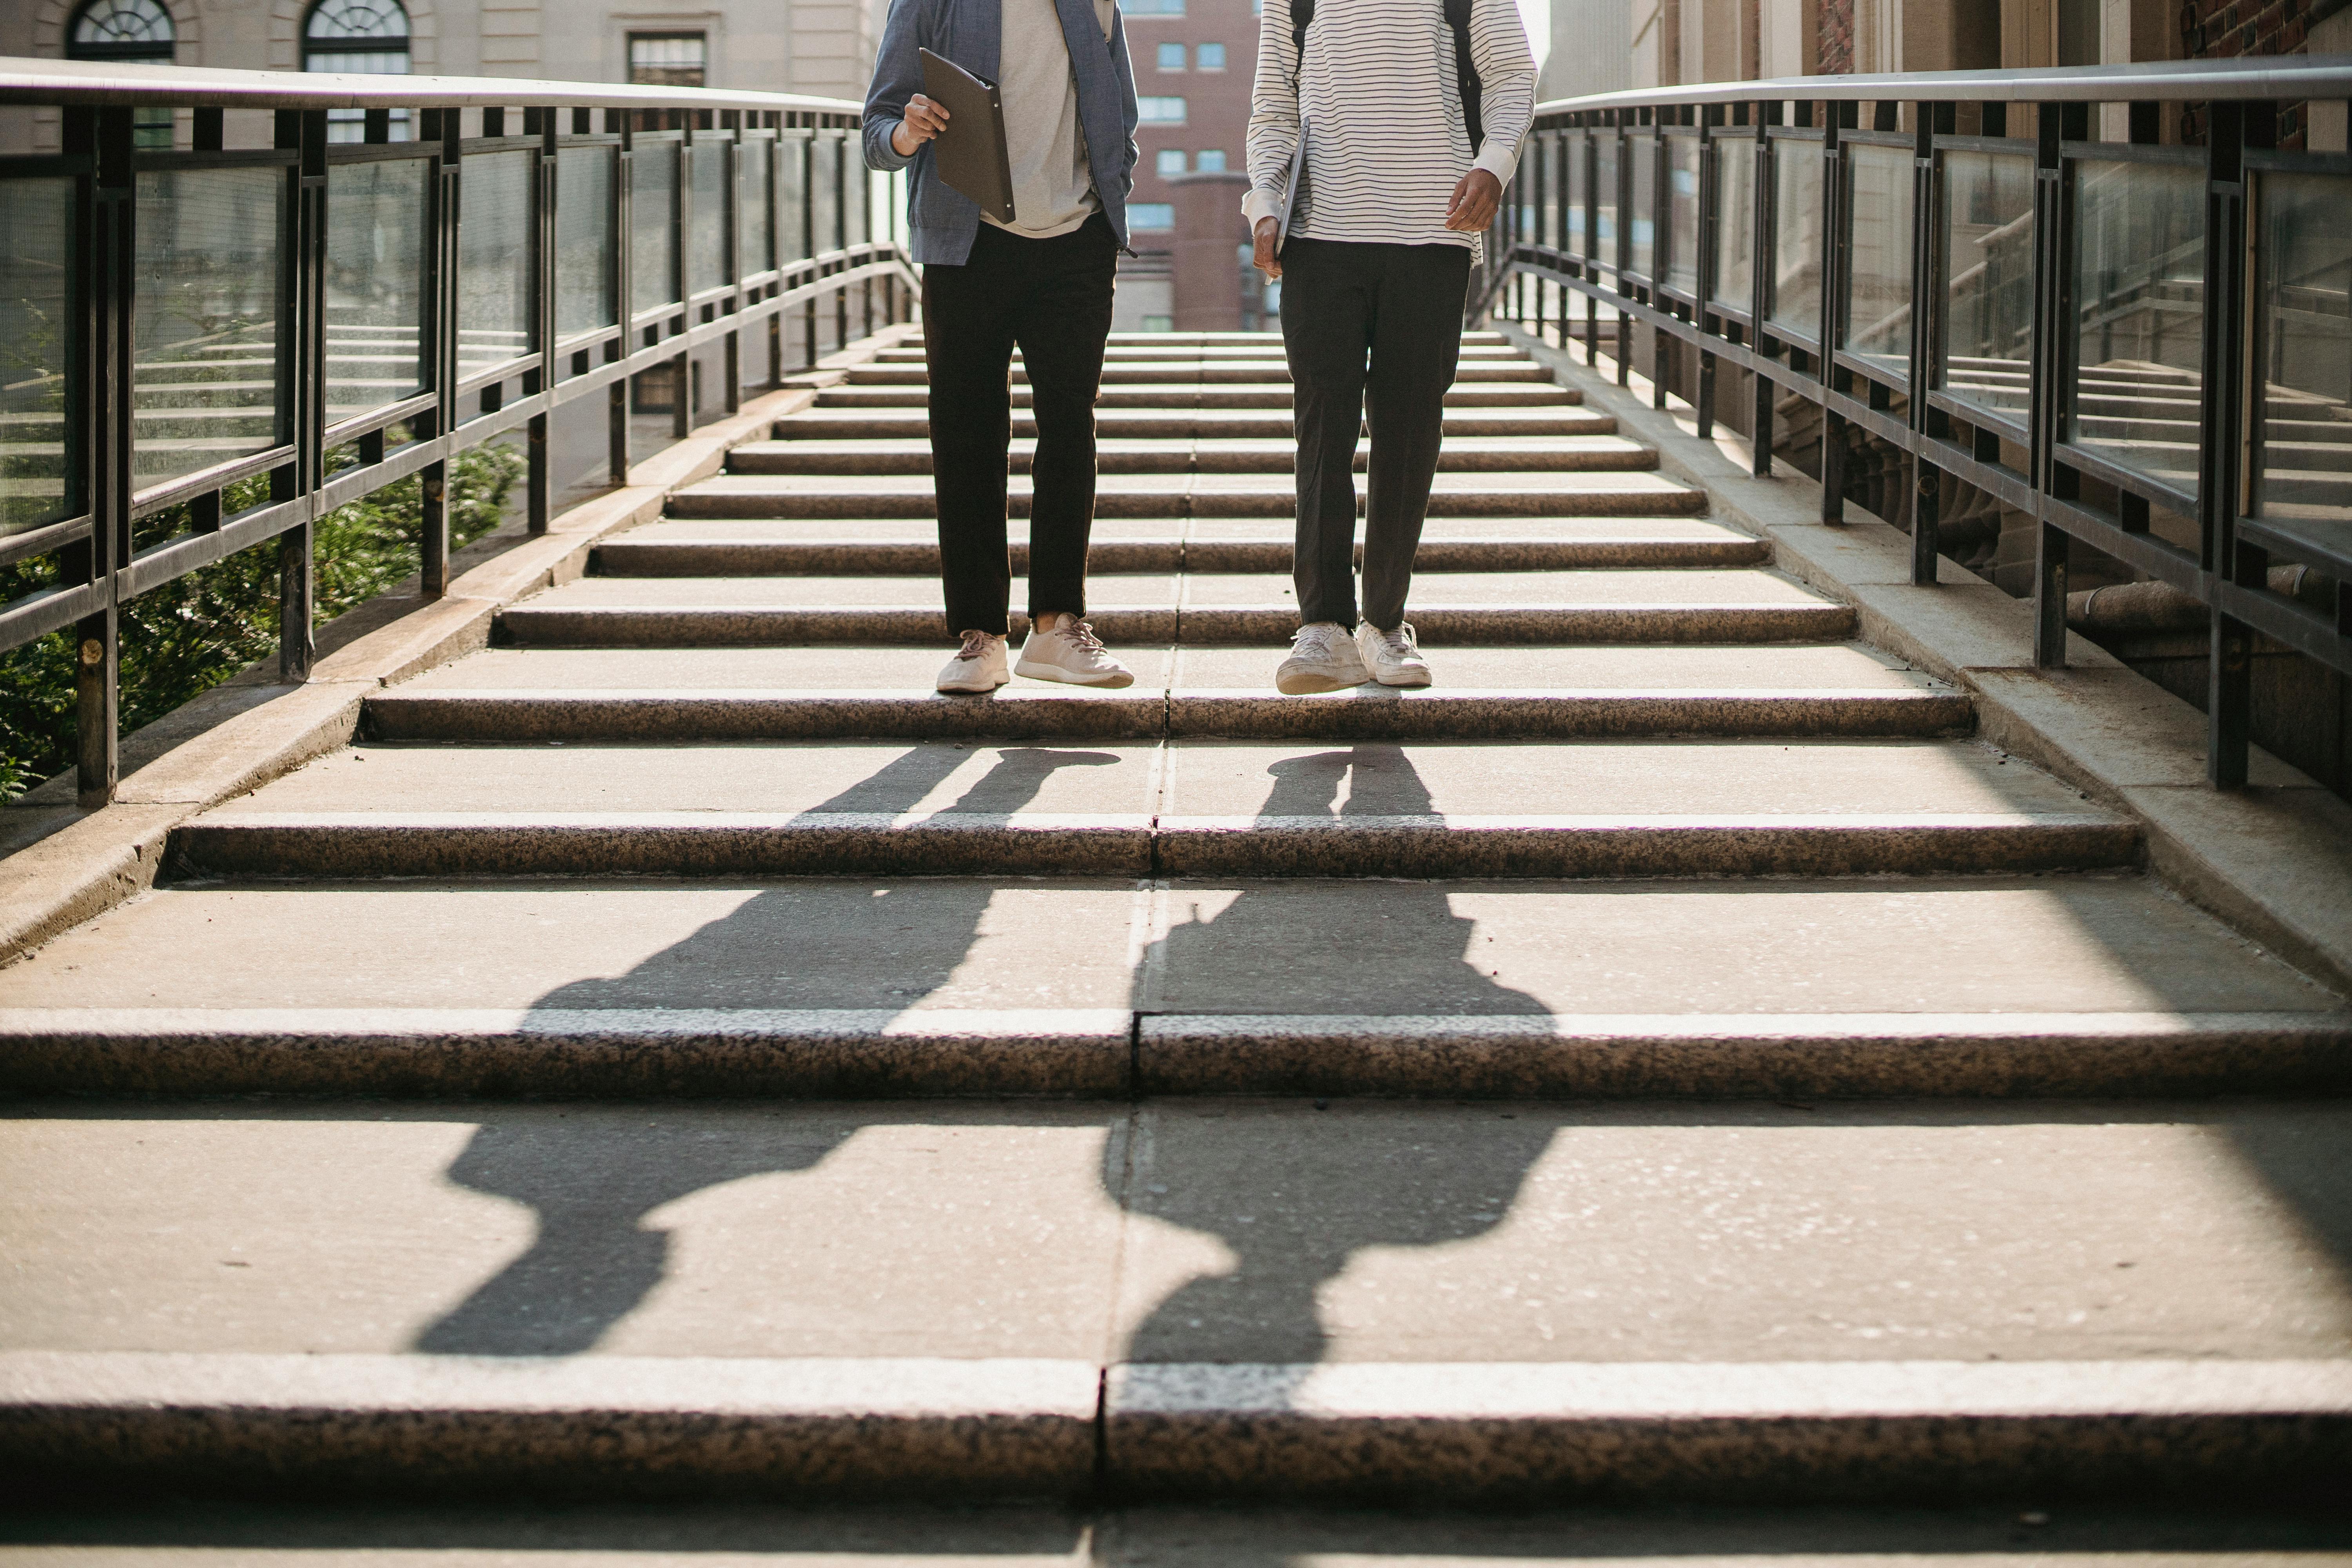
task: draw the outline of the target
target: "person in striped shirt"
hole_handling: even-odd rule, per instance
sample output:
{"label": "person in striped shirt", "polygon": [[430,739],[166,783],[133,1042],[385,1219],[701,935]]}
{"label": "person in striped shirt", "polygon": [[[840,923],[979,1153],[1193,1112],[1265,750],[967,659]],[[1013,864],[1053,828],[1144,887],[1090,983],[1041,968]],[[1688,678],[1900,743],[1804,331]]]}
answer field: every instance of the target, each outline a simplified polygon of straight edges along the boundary
{"label": "person in striped shirt", "polygon": [[[1243,208],[1254,226],[1255,265],[1282,284],[1280,316],[1295,394],[1297,503],[1294,575],[1302,626],[1276,681],[1284,693],[1329,691],[1370,681],[1425,687],[1432,677],[1403,610],[1442,438],[1444,397],[1454,376],[1469,273],[1532,120],[1537,70],[1514,0],[1468,0],[1467,37],[1479,94],[1467,116],[1446,0],[1316,0],[1296,18],[1285,0],[1265,0],[1247,140],[1249,187]],[[1354,586],[1354,452],[1368,415],[1370,443],[1361,620]],[[1287,171],[1303,133],[1307,152],[1286,237],[1279,225]]]}

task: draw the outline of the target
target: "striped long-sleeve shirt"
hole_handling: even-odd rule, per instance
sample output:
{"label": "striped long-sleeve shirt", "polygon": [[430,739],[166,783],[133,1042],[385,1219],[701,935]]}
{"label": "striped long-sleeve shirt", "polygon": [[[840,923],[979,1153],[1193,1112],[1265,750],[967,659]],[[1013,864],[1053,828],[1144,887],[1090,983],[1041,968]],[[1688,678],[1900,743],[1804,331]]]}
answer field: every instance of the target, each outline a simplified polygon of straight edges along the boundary
{"label": "striped long-sleeve shirt", "polygon": [[1482,89],[1483,145],[1474,160],[1460,101],[1453,35],[1440,0],[1317,0],[1299,67],[1287,0],[1265,0],[1247,141],[1250,187],[1243,209],[1252,223],[1280,213],[1282,188],[1303,120],[1307,129],[1307,164],[1289,233],[1322,240],[1477,246],[1476,236],[1445,228],[1446,208],[1455,184],[1473,167],[1487,170],[1507,187],[1531,121],[1537,72],[1514,0],[1472,0],[1470,43]]}

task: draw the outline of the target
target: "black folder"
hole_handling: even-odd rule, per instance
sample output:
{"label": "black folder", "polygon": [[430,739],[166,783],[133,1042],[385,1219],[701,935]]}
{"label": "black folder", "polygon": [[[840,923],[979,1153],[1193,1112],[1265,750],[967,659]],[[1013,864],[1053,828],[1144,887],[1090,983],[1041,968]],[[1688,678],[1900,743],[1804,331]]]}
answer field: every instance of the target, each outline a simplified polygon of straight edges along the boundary
{"label": "black folder", "polygon": [[985,214],[1002,223],[1015,222],[1013,186],[1001,98],[996,86],[927,48],[921,50],[925,95],[947,110],[949,126],[933,142],[938,171],[947,184],[974,200]]}

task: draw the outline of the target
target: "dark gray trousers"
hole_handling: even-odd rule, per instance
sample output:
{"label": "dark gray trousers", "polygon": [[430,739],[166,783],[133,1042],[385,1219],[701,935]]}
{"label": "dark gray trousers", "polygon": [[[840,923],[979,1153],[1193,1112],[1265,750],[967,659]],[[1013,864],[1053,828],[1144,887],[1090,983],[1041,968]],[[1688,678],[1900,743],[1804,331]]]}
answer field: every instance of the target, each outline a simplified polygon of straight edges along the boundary
{"label": "dark gray trousers", "polygon": [[1442,439],[1444,396],[1455,377],[1471,253],[1463,246],[1342,242],[1297,237],[1283,247],[1281,321],[1295,395],[1297,501],[1294,578],[1302,624],[1329,621],[1351,629],[1358,621],[1353,567],[1356,504],[1353,463],[1359,435],[1370,425],[1362,616],[1385,631],[1401,624]]}

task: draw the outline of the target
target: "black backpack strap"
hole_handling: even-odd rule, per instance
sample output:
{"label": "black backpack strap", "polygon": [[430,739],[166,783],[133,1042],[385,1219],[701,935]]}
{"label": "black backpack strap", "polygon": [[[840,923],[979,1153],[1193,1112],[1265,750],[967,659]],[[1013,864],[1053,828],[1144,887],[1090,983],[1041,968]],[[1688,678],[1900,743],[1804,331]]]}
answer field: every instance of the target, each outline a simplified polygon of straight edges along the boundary
{"label": "black backpack strap", "polygon": [[1289,0],[1289,5],[1295,52],[1294,62],[1294,89],[1297,87],[1300,75],[1303,71],[1305,37],[1314,16],[1314,0]]}
{"label": "black backpack strap", "polygon": [[1454,35],[1456,55],[1456,73],[1465,127],[1475,158],[1484,141],[1482,116],[1483,84],[1477,73],[1472,55],[1470,26],[1472,0],[1444,0],[1444,16]]}

